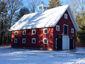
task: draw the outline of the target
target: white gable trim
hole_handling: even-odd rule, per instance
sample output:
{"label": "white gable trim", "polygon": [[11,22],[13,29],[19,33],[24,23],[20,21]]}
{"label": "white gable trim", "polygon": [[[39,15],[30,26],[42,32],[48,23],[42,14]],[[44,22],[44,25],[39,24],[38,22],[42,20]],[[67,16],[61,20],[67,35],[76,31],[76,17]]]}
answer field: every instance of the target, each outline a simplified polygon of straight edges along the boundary
{"label": "white gable trim", "polygon": [[76,31],[79,31],[79,27],[73,14],[69,6],[67,10],[67,11],[71,19],[73,24]]}

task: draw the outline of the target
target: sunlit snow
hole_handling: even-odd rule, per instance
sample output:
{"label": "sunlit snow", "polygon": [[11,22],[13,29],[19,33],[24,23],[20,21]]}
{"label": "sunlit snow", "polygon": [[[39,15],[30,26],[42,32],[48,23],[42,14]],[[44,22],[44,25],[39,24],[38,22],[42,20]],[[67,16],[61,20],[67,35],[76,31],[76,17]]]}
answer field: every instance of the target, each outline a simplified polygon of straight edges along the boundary
{"label": "sunlit snow", "polygon": [[[68,8],[68,5],[60,6],[59,7],[55,7],[56,8],[49,9],[41,13],[31,13],[31,14],[24,15],[19,21],[13,25],[10,30],[19,30],[24,28],[24,29],[31,29],[32,28],[52,27],[55,26],[56,23],[59,21],[62,15],[63,15],[67,8]],[[27,23],[24,23],[24,22],[27,22]],[[19,24],[19,27],[18,27]],[[24,24],[23,23],[24,23]],[[23,25],[22,24],[23,24]]]}
{"label": "sunlit snow", "polygon": [[71,50],[65,51],[51,51],[37,50],[22,49],[14,49],[9,47],[3,48],[4,47],[1,48],[0,46],[0,64],[85,64],[85,48],[77,48],[76,50],[70,51]]}

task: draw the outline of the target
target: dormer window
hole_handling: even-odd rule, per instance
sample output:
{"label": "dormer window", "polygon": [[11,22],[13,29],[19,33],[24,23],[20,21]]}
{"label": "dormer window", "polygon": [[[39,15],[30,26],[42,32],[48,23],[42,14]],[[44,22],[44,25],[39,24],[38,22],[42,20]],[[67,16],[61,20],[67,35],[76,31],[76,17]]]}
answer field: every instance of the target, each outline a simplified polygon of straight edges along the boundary
{"label": "dormer window", "polygon": [[43,9],[41,5],[39,8],[39,9]]}
{"label": "dormer window", "polygon": [[71,33],[74,33],[74,28],[71,28]]}
{"label": "dormer window", "polygon": [[36,33],[36,29],[32,29],[32,35],[35,35]]}
{"label": "dormer window", "polygon": [[64,15],[64,19],[68,19],[68,14],[66,12]]}
{"label": "dormer window", "polygon": [[44,28],[43,31],[44,34],[47,34],[48,33],[48,29],[46,28]]}
{"label": "dormer window", "polygon": [[26,30],[23,30],[22,35],[26,35]]}
{"label": "dormer window", "polygon": [[60,31],[60,26],[58,25],[56,25],[56,31]]}

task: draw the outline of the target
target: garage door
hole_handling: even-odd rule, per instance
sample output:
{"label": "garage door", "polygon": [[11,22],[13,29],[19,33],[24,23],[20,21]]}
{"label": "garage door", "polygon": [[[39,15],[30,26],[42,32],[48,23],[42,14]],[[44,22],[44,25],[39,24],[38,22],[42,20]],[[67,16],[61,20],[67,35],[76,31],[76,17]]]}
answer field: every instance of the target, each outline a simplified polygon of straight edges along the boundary
{"label": "garage door", "polygon": [[62,38],[62,49],[64,50],[68,50],[69,48],[69,36],[64,35]]}

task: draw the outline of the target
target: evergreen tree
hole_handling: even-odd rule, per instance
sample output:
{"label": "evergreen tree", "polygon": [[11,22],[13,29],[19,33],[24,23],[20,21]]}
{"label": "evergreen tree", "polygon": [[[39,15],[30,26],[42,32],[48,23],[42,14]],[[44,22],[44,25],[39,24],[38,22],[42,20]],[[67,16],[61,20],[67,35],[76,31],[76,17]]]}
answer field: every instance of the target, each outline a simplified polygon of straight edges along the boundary
{"label": "evergreen tree", "polygon": [[19,14],[20,19],[23,15],[28,14],[30,13],[28,9],[29,8],[24,7],[20,9]]}
{"label": "evergreen tree", "polygon": [[6,32],[8,27],[7,24],[7,12],[6,3],[3,1],[1,1],[0,4],[0,33],[1,39],[0,40],[0,44],[2,44],[5,33]]}
{"label": "evergreen tree", "polygon": [[60,6],[60,1],[58,0],[50,0],[49,3],[49,8],[54,8],[52,7]]}
{"label": "evergreen tree", "polygon": [[6,40],[3,40],[6,34],[7,35],[9,31],[10,26],[11,28],[11,23],[14,22],[13,19],[15,16],[14,15],[16,11],[20,8],[20,0],[0,0],[0,43],[4,43],[2,42]]}

